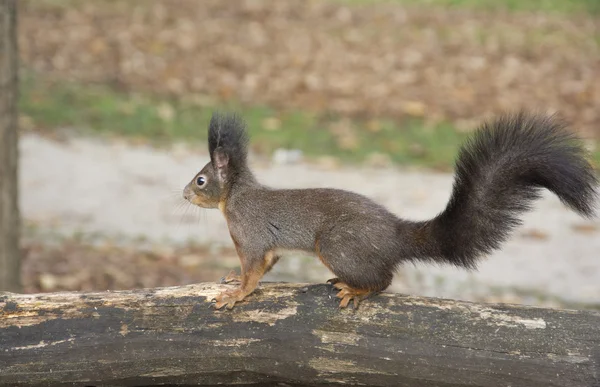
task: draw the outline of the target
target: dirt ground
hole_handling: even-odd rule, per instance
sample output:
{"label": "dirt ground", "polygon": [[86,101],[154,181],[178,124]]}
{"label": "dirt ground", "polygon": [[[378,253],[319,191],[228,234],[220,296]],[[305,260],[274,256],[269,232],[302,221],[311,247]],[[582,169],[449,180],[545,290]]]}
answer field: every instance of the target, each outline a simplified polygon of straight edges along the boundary
{"label": "dirt ground", "polygon": [[[238,264],[221,212],[182,205],[181,189],[208,160],[206,151],[178,146],[165,150],[130,146],[123,143],[76,138],[57,141],[31,134],[23,136],[21,142],[21,205],[26,224],[24,283],[27,291],[67,289],[119,289],[217,280]],[[407,265],[400,270],[391,291],[473,300],[503,301],[560,306],[561,302],[600,304],[600,222],[585,220],[570,212],[554,196],[546,195],[525,218],[525,223],[503,248],[484,260],[476,272],[468,272],[446,266]],[[279,165],[253,158],[252,165],[261,182],[277,187],[334,187],[356,191],[375,199],[397,214],[410,219],[427,219],[442,210],[449,196],[452,182],[452,175],[399,169],[337,168],[309,164]],[[281,260],[265,280],[323,282],[331,276],[316,258],[297,256]]]}

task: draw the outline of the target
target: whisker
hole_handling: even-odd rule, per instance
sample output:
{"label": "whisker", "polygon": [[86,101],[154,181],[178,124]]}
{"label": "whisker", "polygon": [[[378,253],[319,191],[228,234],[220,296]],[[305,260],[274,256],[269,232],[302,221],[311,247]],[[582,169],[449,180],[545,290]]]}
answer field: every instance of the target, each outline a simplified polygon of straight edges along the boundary
{"label": "whisker", "polygon": [[206,209],[198,206],[193,206],[194,208],[193,212],[194,222],[190,222],[188,225],[190,228],[194,226],[194,229],[188,229],[188,232],[196,231],[200,228],[200,221],[202,218],[206,213]]}
{"label": "whisker", "polygon": [[188,202],[186,202],[187,204],[185,205],[183,213],[180,218],[179,226],[183,226],[189,212],[190,208],[191,206],[192,208],[192,204]]}
{"label": "whisker", "polygon": [[189,208],[192,204],[188,201],[182,198],[184,197],[179,197],[172,205],[171,212],[170,210],[172,216],[178,219],[176,223],[177,227],[181,227],[184,223],[189,212]]}
{"label": "whisker", "polygon": [[176,202],[174,203],[173,204],[175,212],[181,210],[186,203],[188,204],[190,203],[186,200],[182,198],[178,198]]}
{"label": "whisker", "polygon": [[[181,202],[174,208],[173,213],[174,216],[184,217],[185,213],[186,203],[182,202]],[[180,222],[182,221],[180,218]]]}

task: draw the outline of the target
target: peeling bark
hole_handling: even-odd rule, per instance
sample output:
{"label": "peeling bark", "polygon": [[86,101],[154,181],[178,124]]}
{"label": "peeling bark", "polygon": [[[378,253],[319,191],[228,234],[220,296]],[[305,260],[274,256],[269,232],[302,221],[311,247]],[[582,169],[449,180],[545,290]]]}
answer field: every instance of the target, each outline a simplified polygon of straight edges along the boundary
{"label": "peeling bark", "polygon": [[100,385],[120,386],[246,384],[275,385],[307,385],[355,384],[382,386],[600,386],[600,312],[556,310],[511,305],[481,304],[389,294],[382,294],[364,301],[358,310],[340,310],[333,289],[327,285],[287,284],[263,284],[256,293],[230,311],[213,311],[208,301],[229,285],[199,284],[190,286],[116,292],[19,295],[6,293],[0,296],[0,384],[13,386]]}

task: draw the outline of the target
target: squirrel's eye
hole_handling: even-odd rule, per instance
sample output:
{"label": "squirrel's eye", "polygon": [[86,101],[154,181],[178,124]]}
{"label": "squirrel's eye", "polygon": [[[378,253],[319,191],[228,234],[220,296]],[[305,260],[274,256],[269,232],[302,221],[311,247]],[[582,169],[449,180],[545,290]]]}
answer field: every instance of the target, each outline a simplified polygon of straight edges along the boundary
{"label": "squirrel's eye", "polygon": [[206,182],[206,180],[204,176],[198,176],[196,180],[196,184],[199,186],[203,186]]}

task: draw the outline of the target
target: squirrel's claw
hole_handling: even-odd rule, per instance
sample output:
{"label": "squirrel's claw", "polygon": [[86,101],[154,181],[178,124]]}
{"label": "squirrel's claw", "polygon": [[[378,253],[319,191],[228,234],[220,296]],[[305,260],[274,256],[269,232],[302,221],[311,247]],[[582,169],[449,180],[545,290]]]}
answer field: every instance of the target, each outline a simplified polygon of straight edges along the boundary
{"label": "squirrel's claw", "polygon": [[352,292],[346,288],[343,288],[336,296],[336,297],[341,299],[340,304],[339,303],[340,308],[346,308],[351,300],[353,303],[354,309],[357,309],[361,299],[360,297]]}
{"label": "squirrel's claw", "polygon": [[353,294],[347,294],[340,298],[342,298],[340,302],[339,307],[342,309],[346,308],[349,305],[350,301],[353,301],[353,307],[355,310],[358,309],[359,304],[361,300],[362,300],[367,297],[365,296],[361,296]]}
{"label": "squirrel's claw", "polygon": [[228,301],[216,302],[212,304],[215,309],[217,310],[222,309],[225,305],[228,310],[234,309],[233,308],[236,302],[235,300],[230,300],[232,301]]}
{"label": "squirrel's claw", "polygon": [[335,285],[335,284],[340,282],[339,278],[335,277],[337,278],[332,278],[327,280],[326,283],[333,285]]}
{"label": "squirrel's claw", "polygon": [[220,280],[220,284],[239,283],[241,283],[241,276],[237,275],[235,271],[231,270],[228,275],[221,278]]}
{"label": "squirrel's claw", "polygon": [[[342,297],[340,298],[342,298],[339,305],[340,308],[343,309],[347,307],[351,299],[352,301],[353,297],[352,295],[346,295]],[[357,299],[355,297],[355,304],[356,306],[356,301]],[[339,298],[339,295],[338,296]]]}
{"label": "squirrel's claw", "polygon": [[333,284],[333,288],[340,289],[336,296],[337,298],[341,299],[340,302],[339,307],[343,309],[347,307],[352,300],[353,302],[354,309],[358,309],[359,303],[373,293],[369,290],[357,289],[351,287],[345,283],[340,281],[336,277],[337,282]]}
{"label": "squirrel's claw", "polygon": [[221,293],[213,298],[213,303],[211,304],[214,308],[218,310],[224,307],[230,310],[233,309],[234,305],[239,301],[243,300],[242,292],[238,290],[229,290]]}

